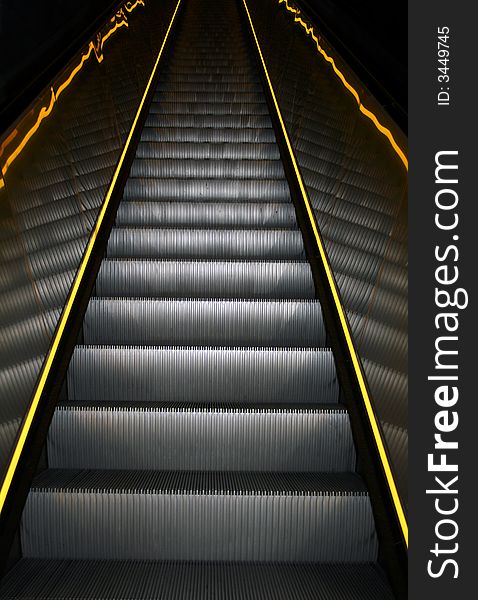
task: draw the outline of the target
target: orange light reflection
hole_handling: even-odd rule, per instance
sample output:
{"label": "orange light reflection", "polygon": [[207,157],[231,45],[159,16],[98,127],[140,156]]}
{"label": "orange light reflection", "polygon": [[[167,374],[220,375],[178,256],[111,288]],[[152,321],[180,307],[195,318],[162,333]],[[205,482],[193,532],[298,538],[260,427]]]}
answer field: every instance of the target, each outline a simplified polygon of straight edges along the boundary
{"label": "orange light reflection", "polygon": [[[16,139],[18,143],[14,149],[11,149],[10,153],[3,163],[1,169],[1,174],[4,176],[12,164],[23,150],[29,141],[38,130],[43,120],[47,118],[52,112],[55,104],[61,95],[68,87],[90,58],[93,52],[99,64],[103,61],[103,49],[106,42],[117,31],[123,27],[129,27],[128,19],[126,12],[131,13],[139,6],[145,6],[145,0],[136,0],[136,3],[128,2],[109,20],[113,24],[104,35],[99,31],[96,40],[96,45],[94,40],[89,42],[86,52],[82,54],[78,64],[72,70],[66,79],[57,87],[56,92],[51,86],[50,91],[50,98],[48,104],[39,109],[34,123],[28,128],[19,141],[17,139],[20,135],[20,131],[33,114],[33,111],[27,114],[22,121],[16,128],[12,130],[2,143],[0,147],[0,158]],[[0,177],[0,189],[5,185],[2,177]]]}
{"label": "orange light reflection", "polygon": [[373,112],[368,109],[363,105],[358,92],[347,80],[344,75],[337,67],[333,58],[327,54],[320,44],[317,36],[314,31],[313,26],[310,26],[299,16],[300,10],[291,6],[287,0],[278,0],[279,4],[285,4],[286,9],[295,15],[294,20],[297,23],[304,29],[306,35],[310,36],[315,43],[318,51],[327,62],[331,64],[334,72],[341,81],[344,86],[354,97],[358,105],[360,112],[370,119],[378,130],[386,137],[408,171],[408,160],[405,154],[396,141],[391,131],[381,123]]}

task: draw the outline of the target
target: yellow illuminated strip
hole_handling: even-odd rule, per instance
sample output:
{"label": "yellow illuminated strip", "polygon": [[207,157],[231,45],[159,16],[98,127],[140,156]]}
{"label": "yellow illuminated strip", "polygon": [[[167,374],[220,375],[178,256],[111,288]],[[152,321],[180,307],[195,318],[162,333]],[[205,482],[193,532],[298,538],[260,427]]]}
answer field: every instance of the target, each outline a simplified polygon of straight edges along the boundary
{"label": "yellow illuminated strip", "polygon": [[181,2],[178,1],[143,95],[120,158],[116,168],[103,204],[90,238],[63,311],[39,380],[26,416],[23,422],[19,436],[0,491],[0,513],[2,512],[7,495],[30,429],[42,394],[66,326],[81,283],[87,268],[89,259],[91,255],[107,209],[117,182],[121,168],[131,143],[132,138],[137,127],[140,116],[159,64],[167,40]]}
{"label": "yellow illuminated strip", "polygon": [[391,468],[379,428],[354,346],[348,324],[322,240],[317,227],[314,216],[296,160],[275,94],[272,85],[247,5],[246,0],[243,0],[244,5],[266,77],[277,114],[300,187],[302,195],[314,233],[322,261],[333,296],[354,368],[375,440],[400,524],[405,542],[408,549],[408,525],[398,493]]}
{"label": "yellow illuminated strip", "polygon": [[[52,112],[55,104],[66,88],[71,84],[73,80],[90,58],[92,51],[100,64],[103,60],[103,48],[106,41],[119,29],[124,26],[129,27],[127,16],[122,7],[110,21],[115,24],[103,35],[99,32],[96,46],[94,41],[89,42],[86,52],[82,54],[79,62],[72,70],[63,83],[61,83],[55,91],[53,87],[49,88],[51,92],[49,104],[41,107],[34,123],[19,141],[15,148],[5,160],[1,168],[1,175],[5,175],[11,165],[16,159],[39,128],[43,120],[49,116]],[[14,129],[12,133],[5,139],[0,149],[0,158],[5,150],[19,134],[18,129]],[[128,13],[133,12],[139,5],[144,6],[144,0],[137,0],[135,3],[127,2],[124,7]],[[0,189],[4,186],[3,179],[0,177]],[[28,118],[30,117],[32,113],[28,113]]]}
{"label": "yellow illuminated strip", "polygon": [[364,106],[357,91],[347,80],[344,75],[337,67],[333,58],[327,54],[320,44],[317,36],[314,31],[313,26],[308,26],[299,15],[300,10],[289,5],[288,0],[278,0],[279,4],[285,4],[286,9],[295,15],[294,21],[299,24],[312,39],[315,43],[318,51],[328,63],[330,63],[334,72],[348,91],[353,95],[358,105],[360,112],[370,119],[378,130],[386,137],[408,171],[408,160],[405,154],[396,141],[392,133],[388,128],[381,124],[375,114]]}

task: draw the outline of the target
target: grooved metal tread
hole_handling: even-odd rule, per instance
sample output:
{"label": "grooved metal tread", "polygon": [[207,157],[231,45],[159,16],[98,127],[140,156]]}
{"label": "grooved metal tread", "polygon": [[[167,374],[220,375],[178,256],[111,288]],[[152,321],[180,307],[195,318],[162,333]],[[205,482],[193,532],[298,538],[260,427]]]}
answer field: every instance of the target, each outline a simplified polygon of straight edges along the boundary
{"label": "grooved metal tread", "polygon": [[199,299],[91,298],[83,322],[84,343],[89,344],[119,344],[211,346],[217,345],[287,347],[314,347],[327,346],[320,302],[316,300],[239,300]]}
{"label": "grooved metal tread", "polygon": [[97,401],[91,402],[79,400],[75,401],[65,399],[56,406],[56,411],[81,411],[85,410],[113,412],[117,411],[138,412],[164,412],[168,413],[185,412],[220,414],[236,413],[253,414],[285,413],[296,414],[333,414],[346,415],[348,412],[345,406],[340,404],[304,404],[287,402],[277,403],[270,403],[266,405],[256,406],[232,402],[217,403],[165,402],[158,401],[154,402],[143,402],[139,401],[134,404],[120,401],[113,403],[106,401]]}
{"label": "grooved metal tread", "polygon": [[368,494],[361,478],[356,473],[296,473],[213,471],[155,471],[48,469],[34,478],[31,488],[32,492],[44,492],[55,493],[66,492],[75,493],[83,491],[88,493],[103,492],[113,494],[118,493],[141,494],[164,494],[179,495],[183,494],[204,495],[296,495],[356,496]]}
{"label": "grooved metal tread", "polygon": [[272,128],[265,128],[259,129],[254,127],[232,128],[224,127],[220,129],[213,127],[196,127],[192,125],[188,127],[178,125],[169,127],[159,122],[156,126],[146,124],[142,132],[141,137],[141,142],[157,142],[159,138],[165,142],[189,142],[200,143],[204,142],[215,143],[268,143],[275,142],[275,135]]}
{"label": "grooved metal tread", "polygon": [[216,200],[234,202],[238,201],[259,202],[269,201],[290,203],[291,199],[288,185],[285,180],[277,179],[212,179],[167,178],[158,179],[141,177],[143,178],[129,178],[125,186],[123,196],[124,200],[146,200],[205,201]]}
{"label": "grooved metal tread", "polygon": [[375,564],[296,564],[284,563],[278,564],[181,562],[135,561],[54,560],[22,559],[5,578],[0,589],[0,598],[7,600],[66,600],[72,598],[79,600],[210,600],[324,600],[394,600],[381,567]]}
{"label": "grooved metal tread", "polygon": [[24,510],[22,528],[22,549],[26,557],[65,558],[150,559],[163,560],[288,561],[313,562],[321,561],[364,562],[377,559],[377,543],[369,497],[360,478],[352,473],[314,473],[139,471],[47,470],[35,479]]}
{"label": "grooved metal tread", "polygon": [[219,298],[315,298],[315,290],[309,263],[305,261],[271,261],[195,260],[106,259],[102,262],[96,281],[96,294],[104,296],[188,297]]}
{"label": "grooved metal tread", "polygon": [[294,348],[161,347],[143,346],[77,346],[74,351],[68,373],[68,385],[69,397],[74,400],[99,398],[132,401],[142,400],[215,402],[238,401],[258,403],[277,402],[339,402],[339,389],[333,355],[330,349]]}
{"label": "grooved metal tread", "polygon": [[264,158],[258,159],[228,158],[180,158],[135,158],[131,167],[130,177],[159,178],[210,179],[232,180],[252,179],[263,180],[285,177],[281,160],[271,160]]}
{"label": "grooved metal tread", "polygon": [[276,143],[270,142],[271,143],[241,142],[205,142],[199,141],[193,144],[189,142],[167,142],[161,141],[151,142],[141,141],[138,146],[136,153],[136,158],[141,159],[170,160],[174,159],[203,160],[235,160],[239,159],[248,160],[259,160],[261,159],[276,160],[280,159],[280,153]]}
{"label": "grooved metal tread", "polygon": [[112,230],[107,247],[107,257],[112,258],[207,258],[296,259],[305,258],[305,251],[301,234],[299,230],[253,229],[219,229],[141,228],[116,227]]}
{"label": "grooved metal tread", "polygon": [[259,408],[254,406],[227,405],[181,404],[170,406],[164,403],[111,404],[78,401],[57,407],[50,428],[48,440],[48,458],[50,468],[76,468],[235,471],[315,472],[326,471],[337,472],[354,470],[355,466],[355,455],[348,414],[343,408],[334,409],[303,405]]}
{"label": "grooved metal tread", "polygon": [[206,227],[210,226],[223,227],[238,227],[284,228],[295,229],[297,225],[294,206],[283,203],[256,203],[192,202],[171,203],[166,201],[162,202],[135,202],[131,201],[121,203],[116,216],[116,226],[141,226],[148,223],[150,227],[155,226],[167,227],[172,226],[180,227],[188,225],[194,227]]}

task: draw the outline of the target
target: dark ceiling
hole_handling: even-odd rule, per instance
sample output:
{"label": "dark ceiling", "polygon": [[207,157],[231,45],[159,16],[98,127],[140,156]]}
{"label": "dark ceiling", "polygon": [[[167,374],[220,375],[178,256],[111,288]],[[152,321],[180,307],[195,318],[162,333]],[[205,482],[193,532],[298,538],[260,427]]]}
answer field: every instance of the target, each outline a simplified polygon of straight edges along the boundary
{"label": "dark ceiling", "polygon": [[74,2],[61,0],[0,0],[0,7],[0,82],[0,132],[19,115],[49,81],[79,49],[92,33],[96,31],[118,2],[111,0],[83,0]]}
{"label": "dark ceiling", "polygon": [[405,130],[408,99],[408,6],[405,0],[397,2],[380,2],[376,0],[304,0],[318,25],[324,27],[324,32],[333,44],[382,102],[390,108],[390,103],[394,103],[396,110],[389,110],[400,123]]}
{"label": "dark ceiling", "polygon": [[[0,5],[0,55],[8,59],[0,61],[0,132],[4,130],[26,107],[54,75],[94,32],[117,3],[110,0],[83,0],[75,2],[60,0],[1,0]],[[393,3],[382,3],[377,0],[305,0],[315,14],[317,22],[327,27],[332,41],[349,62],[354,60],[358,63],[353,65],[375,94],[380,97],[380,91],[374,88],[374,82],[392,96],[394,102],[406,110],[407,98],[407,6],[405,2]],[[380,98],[385,105],[391,102]]]}

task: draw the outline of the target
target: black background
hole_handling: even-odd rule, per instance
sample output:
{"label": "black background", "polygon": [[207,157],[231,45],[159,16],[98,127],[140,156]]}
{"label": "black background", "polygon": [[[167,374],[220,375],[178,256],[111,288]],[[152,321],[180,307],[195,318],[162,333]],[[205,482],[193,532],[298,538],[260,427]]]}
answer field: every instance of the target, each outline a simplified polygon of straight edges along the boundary
{"label": "black background", "polygon": [[[91,36],[91,27],[98,28],[106,12],[121,3],[110,0],[0,0],[0,116],[0,132],[4,130],[27,106],[66,62]],[[345,45],[363,66],[365,72],[359,74],[367,81],[367,72],[380,83],[405,110],[407,101],[407,4],[403,1],[388,3],[371,0],[308,0],[308,4],[317,14],[317,25],[325,24]],[[15,104],[6,113],[6,107],[13,99]],[[376,95],[381,93],[366,81]],[[399,124],[406,130],[406,121]],[[387,105],[387,101],[380,97],[383,104]]]}
{"label": "black background", "polygon": [[408,35],[407,24],[408,5],[405,1],[380,2],[376,0],[305,0],[305,4],[315,13],[318,27],[325,26],[324,33],[328,34],[327,27],[333,35],[330,40],[344,56],[364,82],[385,106],[390,110],[390,102],[380,88],[382,87],[399,106],[401,111],[389,110],[403,130],[407,129],[406,117],[407,107],[407,54],[408,50],[407,39]]}
{"label": "black background", "polygon": [[9,126],[52,79],[103,23],[119,2],[111,0],[84,0],[72,2],[71,0],[0,0],[0,133]]}

